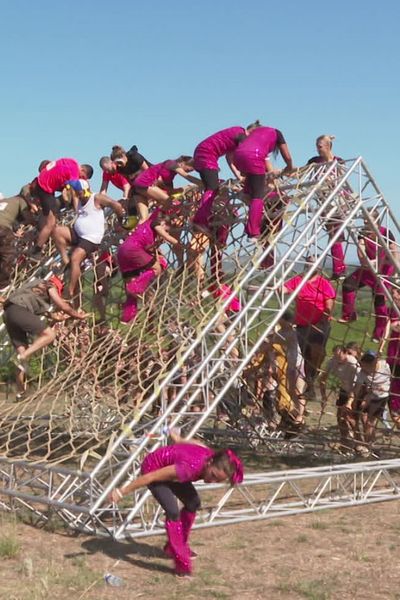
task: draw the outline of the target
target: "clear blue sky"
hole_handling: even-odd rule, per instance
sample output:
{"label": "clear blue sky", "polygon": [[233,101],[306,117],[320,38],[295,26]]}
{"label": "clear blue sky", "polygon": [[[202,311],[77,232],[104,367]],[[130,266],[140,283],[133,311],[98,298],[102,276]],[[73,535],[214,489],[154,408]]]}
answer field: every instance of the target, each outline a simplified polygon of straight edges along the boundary
{"label": "clear blue sky", "polygon": [[152,162],[192,152],[197,142],[222,127],[247,124],[257,118],[284,131],[296,165],[301,165],[315,153],[314,141],[318,134],[336,134],[335,153],[345,158],[363,155],[389,202],[396,210],[399,164],[397,147],[400,134],[399,114],[400,4],[399,0],[355,0],[270,2],[266,0],[204,0],[200,2],[116,0],[48,1],[0,0],[2,27],[0,39],[1,86],[0,107],[2,126],[0,191],[9,196],[34,177],[40,160],[71,156],[96,166],[95,186],[99,183],[98,159],[117,143],[129,148],[134,142]]}

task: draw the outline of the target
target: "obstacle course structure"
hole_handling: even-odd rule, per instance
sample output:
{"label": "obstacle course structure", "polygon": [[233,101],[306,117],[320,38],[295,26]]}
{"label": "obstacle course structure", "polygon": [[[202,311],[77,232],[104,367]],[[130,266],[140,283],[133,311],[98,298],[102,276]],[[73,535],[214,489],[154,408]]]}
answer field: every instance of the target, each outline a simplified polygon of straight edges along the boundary
{"label": "obstacle course structure", "polygon": [[[265,436],[256,428],[240,429],[240,418],[227,430],[214,428],[220,406],[239,408],[244,385],[243,373],[302,287],[285,296],[282,290],[283,283],[306,267],[303,286],[317,269],[329,265],[332,245],[344,236],[349,257],[357,243],[358,231],[365,221],[374,229],[388,259],[397,267],[388,239],[384,239],[370,213],[376,210],[384,227],[400,239],[399,226],[362,159],[306,167],[292,179],[280,185],[275,193],[275,212],[270,212],[264,235],[256,246],[248,241],[243,232],[245,209],[234,185],[227,184],[215,208],[217,226],[212,238],[191,231],[188,224],[198,197],[197,190],[188,190],[180,206],[176,223],[188,252],[184,259],[165,248],[170,268],[145,295],[136,321],[127,327],[118,326],[118,314],[123,295],[120,278],[112,279],[106,305],[106,325],[67,326],[56,346],[45,350],[34,365],[27,399],[17,404],[5,399],[0,406],[0,460],[2,508],[28,508],[40,519],[46,520],[52,511],[77,530],[123,538],[160,532],[160,514],[146,491],[138,492],[119,508],[110,506],[106,498],[111,489],[136,475],[143,455],[167,441],[167,429],[176,425],[189,437],[197,434],[223,438],[231,434],[231,440],[252,447],[255,435],[262,446]],[[390,461],[288,472],[250,474],[236,491],[213,485],[199,487],[217,501],[217,508],[203,511],[202,525],[268,518],[288,485],[297,498],[281,504],[282,515],[293,511],[398,497],[398,463]],[[90,302],[94,271],[89,269],[83,278],[82,292],[85,302]],[[282,440],[266,436],[269,451],[282,446]],[[390,285],[384,287],[387,303],[392,303]],[[108,247],[115,248],[119,241],[115,234]],[[343,337],[349,330],[343,326]]]}

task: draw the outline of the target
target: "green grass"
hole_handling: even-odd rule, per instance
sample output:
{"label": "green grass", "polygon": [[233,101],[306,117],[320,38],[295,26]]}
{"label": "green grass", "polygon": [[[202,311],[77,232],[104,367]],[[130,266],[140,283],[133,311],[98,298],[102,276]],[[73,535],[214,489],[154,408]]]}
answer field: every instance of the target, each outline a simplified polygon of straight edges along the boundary
{"label": "green grass", "polygon": [[11,531],[12,532],[5,532],[0,535],[0,557],[4,559],[9,559],[14,558],[19,555],[20,549],[20,544],[16,536],[15,532]]}

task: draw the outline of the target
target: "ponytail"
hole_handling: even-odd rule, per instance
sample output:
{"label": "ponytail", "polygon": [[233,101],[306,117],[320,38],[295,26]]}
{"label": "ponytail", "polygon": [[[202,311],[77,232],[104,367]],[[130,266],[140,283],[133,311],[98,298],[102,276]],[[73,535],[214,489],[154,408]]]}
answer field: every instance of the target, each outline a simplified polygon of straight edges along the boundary
{"label": "ponytail", "polygon": [[252,130],[262,126],[260,121],[258,120],[256,120],[256,121],[247,126],[246,129],[247,132],[251,132]]}
{"label": "ponytail", "polygon": [[116,145],[115,144],[112,148],[112,151],[110,156],[111,160],[113,160],[124,157],[126,154],[126,152],[123,147]]}

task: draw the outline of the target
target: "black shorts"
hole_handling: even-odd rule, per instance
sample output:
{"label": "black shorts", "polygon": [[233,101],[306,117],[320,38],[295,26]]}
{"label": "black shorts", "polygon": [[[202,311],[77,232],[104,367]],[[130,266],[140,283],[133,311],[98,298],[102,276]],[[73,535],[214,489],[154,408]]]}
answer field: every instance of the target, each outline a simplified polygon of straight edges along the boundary
{"label": "black shorts", "polygon": [[340,389],[339,394],[339,395],[336,402],[336,406],[339,407],[346,405],[347,402],[349,398],[349,393],[342,389]]}
{"label": "black shorts", "polygon": [[71,245],[77,247],[84,249],[87,255],[87,256],[91,256],[94,252],[98,250],[100,244],[96,244],[90,241],[83,238],[79,237],[73,227],[70,228],[71,236]]}
{"label": "black shorts", "polygon": [[304,347],[310,344],[317,344],[315,345],[325,346],[329,337],[330,331],[330,322],[326,320],[323,320],[318,323],[314,325],[310,324],[311,325],[301,326],[297,325],[297,334],[300,348],[303,350],[303,346]]}
{"label": "black shorts", "polygon": [[383,415],[386,406],[389,400],[389,396],[384,398],[378,398],[367,401],[367,406],[361,411],[367,413],[370,417],[374,417],[381,418]]}
{"label": "black shorts", "polygon": [[205,190],[209,190],[216,191],[219,187],[219,174],[217,170],[211,169],[203,169],[199,171],[200,177],[205,187]]}
{"label": "black shorts", "polygon": [[6,303],[3,315],[3,320],[10,338],[15,348],[29,345],[27,334],[34,335],[38,335],[44,331],[47,327],[47,323],[39,317],[24,307],[10,303]]}
{"label": "black shorts", "polygon": [[40,200],[40,204],[42,209],[43,215],[48,216],[52,212],[55,216],[58,211],[58,203],[54,195],[47,192],[42,189],[37,182],[36,182],[31,192],[32,196],[37,198]]}

